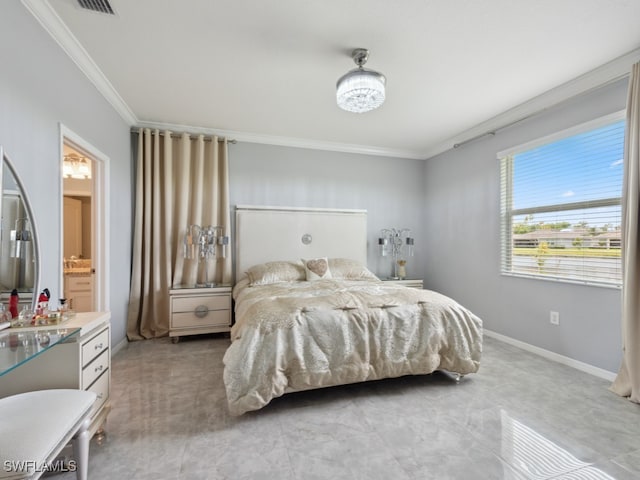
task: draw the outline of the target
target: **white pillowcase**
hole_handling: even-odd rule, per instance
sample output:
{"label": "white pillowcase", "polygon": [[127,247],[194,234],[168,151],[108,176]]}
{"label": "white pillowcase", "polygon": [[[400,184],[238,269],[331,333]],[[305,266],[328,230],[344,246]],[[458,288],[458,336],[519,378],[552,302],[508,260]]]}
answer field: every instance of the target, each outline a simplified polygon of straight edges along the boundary
{"label": "white pillowcase", "polygon": [[379,278],[358,261],[345,258],[329,258],[329,266],[333,279],[354,280],[379,281]]}
{"label": "white pillowcase", "polygon": [[301,263],[289,261],[274,261],[253,266],[246,272],[251,286],[261,285],[265,285],[282,282],[298,281],[305,280],[305,271]]}

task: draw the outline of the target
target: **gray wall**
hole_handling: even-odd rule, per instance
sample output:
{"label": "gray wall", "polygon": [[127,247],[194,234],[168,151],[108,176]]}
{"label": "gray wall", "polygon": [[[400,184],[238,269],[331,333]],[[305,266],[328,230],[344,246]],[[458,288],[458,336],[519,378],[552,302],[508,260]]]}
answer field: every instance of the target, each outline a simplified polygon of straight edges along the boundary
{"label": "gray wall", "polygon": [[381,228],[410,228],[416,240],[415,256],[407,262],[407,273],[409,277],[421,278],[424,267],[424,254],[423,243],[425,218],[420,209],[424,196],[424,161],[402,159],[243,143],[230,146],[230,205],[256,205],[364,209],[368,210],[368,267],[378,275],[387,276],[391,270],[391,264],[388,259],[381,259],[378,254],[377,239]]}
{"label": "gray wall", "polygon": [[[424,274],[426,286],[452,296],[483,318],[485,328],[527,343],[612,372],[617,372],[621,357],[620,310],[620,290],[503,276],[499,272],[500,239],[499,234],[499,169],[496,152],[526,142],[625,108],[627,82],[624,80],[576,98],[497,134],[442,154],[427,161],[424,182],[424,218],[428,225],[425,241],[426,268]],[[560,326],[553,326],[548,322],[551,309],[560,313]]]}
{"label": "gray wall", "polygon": [[[626,80],[575,99],[497,135],[435,157],[428,162],[243,143],[230,146],[230,186],[231,204],[277,205],[366,209],[369,213],[369,267],[381,276],[390,273],[389,263],[380,262],[375,241],[382,227],[411,227],[416,239],[416,255],[408,265],[409,277],[425,278],[425,285],[456,298],[482,317],[486,328],[508,336],[611,371],[617,371],[620,358],[620,294],[618,290],[504,277],[499,274],[499,188],[497,151],[624,108]],[[131,155],[129,128],[20,3],[3,1],[0,5],[4,28],[0,30],[0,143],[11,158],[30,195],[42,244],[42,286],[48,286],[56,299],[60,276],[60,241],[59,128],[60,122],[110,157],[111,268],[110,297],[114,344],[125,338],[131,255],[132,218]],[[560,311],[560,327],[549,325],[549,310]]]}
{"label": "gray wall", "polygon": [[0,3],[0,15],[3,27],[0,32],[0,144],[11,159],[28,192],[38,229],[41,248],[41,288],[50,288],[53,298],[59,298],[62,261],[60,257],[61,225],[60,150],[60,122],[110,158],[109,170],[111,182],[110,201],[111,249],[110,306],[112,313],[112,339],[115,344],[125,338],[126,310],[129,292],[131,251],[131,213],[132,209],[130,139],[128,126],[19,1],[5,1]]}

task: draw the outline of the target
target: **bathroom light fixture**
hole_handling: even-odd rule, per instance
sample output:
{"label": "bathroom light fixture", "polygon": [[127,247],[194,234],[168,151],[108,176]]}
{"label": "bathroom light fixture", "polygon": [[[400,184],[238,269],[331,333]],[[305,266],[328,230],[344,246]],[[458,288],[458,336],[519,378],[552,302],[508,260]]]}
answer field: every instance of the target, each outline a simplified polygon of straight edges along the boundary
{"label": "bathroom light fixture", "polygon": [[63,174],[65,178],[84,179],[91,179],[91,166],[87,158],[74,153],[69,154],[64,156],[63,163]]}
{"label": "bathroom light fixture", "polygon": [[368,59],[369,51],[363,48],[358,48],[353,50],[352,57],[358,67],[350,71],[341,77],[337,82],[337,89],[336,94],[338,106],[347,111],[357,113],[363,113],[377,108],[382,105],[385,100],[385,91],[386,79],[384,75],[378,72],[362,68]]}

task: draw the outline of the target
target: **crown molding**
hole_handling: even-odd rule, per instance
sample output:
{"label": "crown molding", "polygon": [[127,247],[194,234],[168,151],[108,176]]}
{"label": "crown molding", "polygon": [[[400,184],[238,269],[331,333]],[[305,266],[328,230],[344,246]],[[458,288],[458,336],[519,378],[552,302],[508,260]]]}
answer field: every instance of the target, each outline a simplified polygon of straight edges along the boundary
{"label": "crown molding", "polygon": [[400,158],[425,160],[452,149],[454,145],[468,142],[486,135],[494,134],[498,131],[542,112],[564,101],[628,76],[633,63],[640,61],[640,48],[632,51],[498,115],[458,134],[424,151],[407,150],[323,141],[226,130],[219,130],[181,125],[152,122],[141,122],[118,93],[88,53],[64,23],[47,0],[20,0],[23,4],[107,100],[128,125],[149,128],[155,128],[223,136],[245,142],[281,146]]}
{"label": "crown molding", "polygon": [[119,94],[77,39],[71,32],[47,0],[21,0],[24,5],[82,72],[95,86],[99,91],[128,125],[133,125],[137,124],[137,118],[133,112]]}
{"label": "crown molding", "polygon": [[626,77],[630,74],[631,66],[640,60],[640,47],[584,74],[539,95],[525,102],[440,143],[424,152],[422,158],[428,159],[451,149],[457,144],[466,143],[485,136],[494,134],[498,131],[538,114],[569,99],[589,92]]}
{"label": "crown molding", "polygon": [[244,142],[291,147],[400,158],[415,159],[425,159],[422,154],[415,151],[322,141],[235,131],[210,129],[206,128],[155,122],[141,122],[118,93],[91,57],[55,11],[48,0],[21,0],[23,4],[105,98],[129,126],[164,129],[181,132],[186,131],[193,134],[218,135]]}
{"label": "crown molding", "polygon": [[216,129],[169,123],[140,121],[134,127],[139,128],[145,128],[163,130],[168,130],[174,133],[182,133],[199,134],[212,136],[216,135],[241,142],[300,148],[358,154],[399,158],[424,160],[424,156],[418,152],[354,144],[349,144],[288,137],[259,134],[228,130]]}

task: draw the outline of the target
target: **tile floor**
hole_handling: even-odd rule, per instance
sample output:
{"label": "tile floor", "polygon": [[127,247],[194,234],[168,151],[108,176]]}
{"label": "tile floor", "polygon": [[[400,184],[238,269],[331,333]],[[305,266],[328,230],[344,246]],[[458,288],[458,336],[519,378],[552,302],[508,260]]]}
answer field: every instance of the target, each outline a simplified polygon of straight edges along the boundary
{"label": "tile floor", "polygon": [[[108,436],[103,445],[91,444],[89,478],[93,480],[105,479],[269,479],[368,479],[400,480],[405,479],[561,479],[620,480],[640,478],[640,407],[607,391],[610,383],[486,337],[481,370],[457,384],[440,372],[429,376],[402,378],[287,395],[274,401],[262,410],[231,418],[226,411],[222,359],[229,338],[210,336],[188,337],[173,345],[168,339],[130,343],[114,356],[112,364],[112,410],[107,423]],[[73,473],[56,475],[55,480],[73,479]]]}

